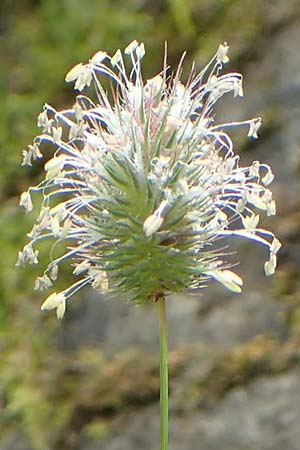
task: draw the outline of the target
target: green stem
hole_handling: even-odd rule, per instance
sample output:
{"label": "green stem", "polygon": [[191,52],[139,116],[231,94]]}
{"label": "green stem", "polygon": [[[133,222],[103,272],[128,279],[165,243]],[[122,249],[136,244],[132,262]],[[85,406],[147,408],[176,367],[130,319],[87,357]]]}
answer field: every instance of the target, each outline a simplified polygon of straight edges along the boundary
{"label": "green stem", "polygon": [[168,358],[167,335],[167,321],[166,312],[165,297],[160,297],[157,302],[159,319],[160,339],[160,450],[168,450]]}

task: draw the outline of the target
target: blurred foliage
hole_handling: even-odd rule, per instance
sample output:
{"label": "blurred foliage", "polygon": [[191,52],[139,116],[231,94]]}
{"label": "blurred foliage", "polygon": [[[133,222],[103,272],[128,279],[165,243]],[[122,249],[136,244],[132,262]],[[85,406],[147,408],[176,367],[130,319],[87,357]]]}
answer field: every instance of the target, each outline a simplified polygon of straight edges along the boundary
{"label": "blurred foliage", "polygon": [[[0,134],[1,158],[0,171],[1,227],[0,246],[1,250],[0,273],[0,435],[16,426],[32,449],[47,449],[71,421],[75,406],[71,400],[80,383],[89,383],[86,374],[81,382],[82,370],[90,375],[90,364],[93,368],[91,382],[95,388],[100,382],[101,358],[97,352],[83,352],[71,357],[62,354],[56,346],[54,337],[60,326],[52,316],[42,317],[38,305],[41,295],[32,292],[35,268],[14,269],[17,252],[24,244],[26,232],[31,228],[34,213],[27,216],[18,208],[19,194],[38,179],[42,167],[41,163],[31,168],[20,168],[21,150],[27,147],[36,133],[36,118],[44,103],[48,102],[59,108],[72,103],[73,93],[71,87],[65,84],[64,77],[71,66],[80,61],[85,61],[100,48],[112,53],[135,39],[145,42],[147,53],[144,63],[145,78],[160,71],[163,55],[164,40],[168,42],[169,62],[176,64],[185,49],[189,50],[187,58],[190,63],[194,58],[200,66],[213,53],[220,43],[226,40],[232,45],[232,52],[237,64],[255,56],[258,42],[272,32],[273,28],[280,25],[280,18],[265,14],[272,5],[272,1],[252,0],[239,1],[235,0],[161,0],[153,2],[148,0],[88,0],[1,0],[0,5],[0,56],[1,60],[0,83]],[[99,421],[91,424],[88,434],[105,433],[105,421]],[[120,408],[120,390],[107,408]],[[110,373],[117,377],[122,367],[122,360]],[[155,380],[152,391],[148,386],[147,395],[154,395],[156,388]],[[124,388],[125,397],[133,394]],[[133,399],[137,403],[146,399]],[[78,367],[74,369],[74,357]]]}

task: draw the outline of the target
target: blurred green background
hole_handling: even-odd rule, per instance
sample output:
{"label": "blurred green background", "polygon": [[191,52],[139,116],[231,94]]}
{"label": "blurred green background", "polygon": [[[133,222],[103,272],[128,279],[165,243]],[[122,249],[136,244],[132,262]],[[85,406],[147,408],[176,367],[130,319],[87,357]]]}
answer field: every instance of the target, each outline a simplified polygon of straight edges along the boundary
{"label": "blurred green background", "polygon": [[[241,244],[241,273],[245,275],[246,292],[237,299],[214,286],[195,299],[178,298],[170,308],[171,376],[171,449],[183,449],[277,450],[284,445],[291,450],[298,448],[300,406],[293,402],[295,389],[300,389],[300,354],[299,243],[300,239],[299,178],[300,58],[297,44],[300,38],[300,1],[226,0],[130,0],[126,2],[113,0],[1,0],[0,5],[0,193],[1,203],[0,230],[0,450],[153,449],[158,441],[158,388],[155,317],[150,307],[135,308],[114,300],[110,303],[87,292],[73,302],[63,322],[59,324],[53,314],[44,315],[40,312],[41,294],[33,291],[34,279],[40,272],[38,267],[19,269],[14,267],[18,250],[22,248],[34,219],[34,212],[26,216],[18,207],[19,195],[41,175],[43,163],[39,162],[31,168],[21,167],[22,152],[37,133],[36,118],[46,101],[59,109],[74,103],[74,92],[64,81],[65,74],[76,62],[85,61],[100,48],[112,54],[135,39],[145,42],[144,78],[155,76],[162,66],[164,41],[168,42],[169,63],[175,67],[183,51],[188,50],[187,66],[195,59],[198,69],[212,56],[220,43],[227,41],[230,45],[230,70],[244,72],[246,99],[235,104],[227,100],[219,111],[221,117],[241,119],[262,114],[264,124],[259,143],[248,142],[238,134],[237,138],[244,162],[260,158],[273,165],[276,176],[274,188],[279,208],[278,219],[266,222],[284,242],[278,273],[274,279],[265,280],[257,268],[263,265],[263,255]],[[292,411],[288,417],[279,416],[287,409]],[[280,400],[273,402],[275,392]]]}

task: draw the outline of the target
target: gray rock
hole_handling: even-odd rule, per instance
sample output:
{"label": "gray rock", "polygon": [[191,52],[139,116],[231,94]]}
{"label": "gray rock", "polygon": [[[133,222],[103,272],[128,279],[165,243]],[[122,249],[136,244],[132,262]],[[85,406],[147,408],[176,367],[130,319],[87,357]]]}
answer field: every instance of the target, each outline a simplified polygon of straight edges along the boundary
{"label": "gray rock", "polygon": [[[225,450],[281,450],[285,448],[292,450],[299,450],[300,434],[300,405],[297,393],[300,389],[300,372],[298,368],[289,373],[273,377],[261,377],[245,388],[236,388],[211,409],[193,411],[189,415],[179,416],[170,416],[170,449],[175,450],[214,450],[218,449]],[[152,406],[135,413],[128,414],[114,429],[108,437],[100,443],[92,442],[85,442],[83,449],[88,450],[149,450],[158,447],[159,432],[158,413],[158,407]]]}

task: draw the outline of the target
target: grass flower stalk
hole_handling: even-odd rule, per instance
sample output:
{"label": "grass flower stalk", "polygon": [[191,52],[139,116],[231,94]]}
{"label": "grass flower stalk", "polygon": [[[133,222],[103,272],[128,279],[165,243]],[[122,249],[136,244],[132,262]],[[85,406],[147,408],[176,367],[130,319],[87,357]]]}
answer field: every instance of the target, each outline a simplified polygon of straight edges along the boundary
{"label": "grass flower stalk", "polygon": [[157,304],[159,320],[160,348],[160,450],[168,450],[168,354],[167,331],[166,301],[164,297],[162,297],[157,300]]}
{"label": "grass flower stalk", "polygon": [[16,266],[39,263],[39,243],[51,240],[50,259],[42,274],[36,278],[33,289],[43,291],[52,290],[64,264],[71,266],[73,273],[71,284],[60,292],[50,292],[42,304],[41,310],[55,310],[58,318],[62,320],[69,302],[82,288],[89,286],[104,294],[111,294],[135,302],[157,302],[160,323],[161,450],[167,450],[168,428],[168,398],[166,300],[171,294],[198,290],[214,279],[235,294],[241,292],[243,280],[232,268],[228,246],[232,237],[244,238],[264,246],[269,254],[263,268],[267,276],[274,274],[281,244],[272,232],[259,226],[260,214],[271,216],[276,213],[276,205],[269,187],[274,177],[270,166],[257,160],[248,166],[242,166],[230,135],[232,128],[245,127],[248,138],[256,139],[261,122],[260,117],[220,124],[214,111],[215,105],[224,95],[231,94],[236,98],[243,97],[243,76],[237,72],[223,73],[228,60],[228,45],[223,43],[202,71],[197,72],[193,64],[186,82],[181,81],[184,56],[180,61],[176,71],[172,72],[165,56],[162,70],[150,79],[144,81],[141,62],[145,54],[144,44],[132,41],[122,53],[119,49],[112,57],[103,51],[96,52],[86,64],[78,63],[66,74],[66,81],[73,84],[78,93],[73,107],[60,111],[46,103],[38,118],[39,134],[23,153],[23,165],[32,165],[33,161],[42,158],[45,145],[54,152],[44,165],[45,175],[40,184],[31,187],[21,195],[20,204],[29,214],[34,210],[33,196],[40,196],[41,201],[35,224],[28,235],[29,241],[18,255]]}

